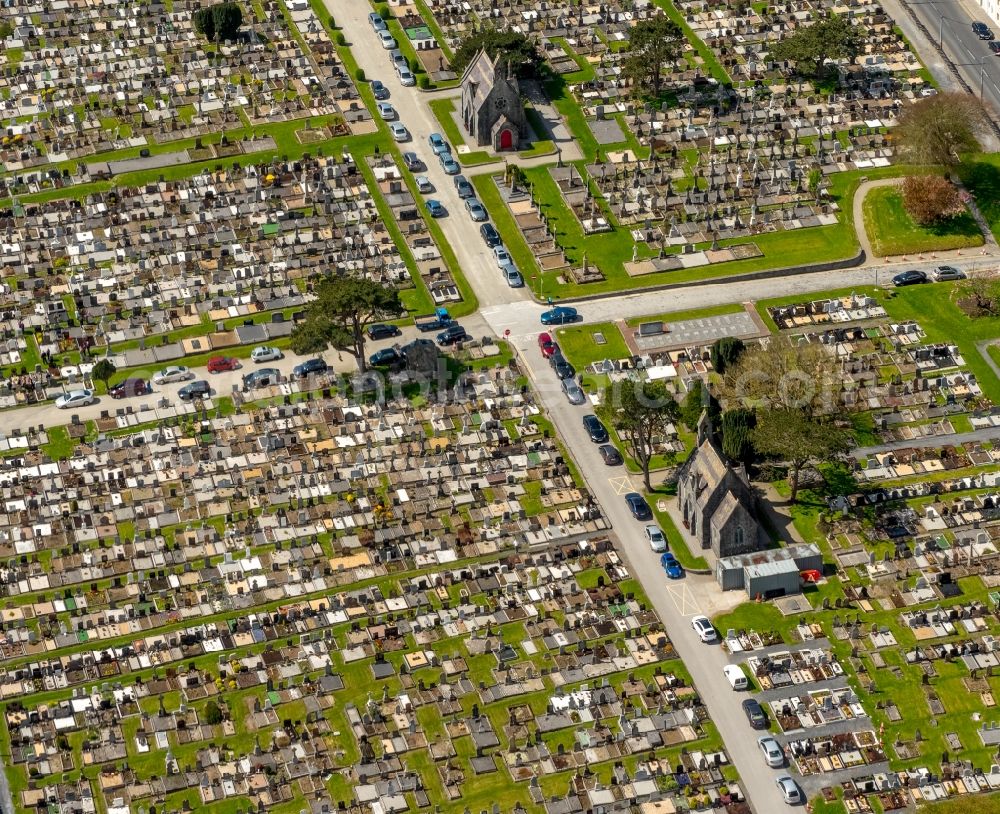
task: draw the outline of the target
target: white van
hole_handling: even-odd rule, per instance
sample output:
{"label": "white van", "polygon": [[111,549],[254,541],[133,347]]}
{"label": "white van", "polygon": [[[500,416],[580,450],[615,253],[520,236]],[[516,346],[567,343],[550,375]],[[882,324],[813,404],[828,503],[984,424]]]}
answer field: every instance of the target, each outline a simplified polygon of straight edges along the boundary
{"label": "white van", "polygon": [[729,664],[724,666],[724,673],[733,690],[738,691],[746,690],[749,686],[749,682],[746,676],[738,665]]}

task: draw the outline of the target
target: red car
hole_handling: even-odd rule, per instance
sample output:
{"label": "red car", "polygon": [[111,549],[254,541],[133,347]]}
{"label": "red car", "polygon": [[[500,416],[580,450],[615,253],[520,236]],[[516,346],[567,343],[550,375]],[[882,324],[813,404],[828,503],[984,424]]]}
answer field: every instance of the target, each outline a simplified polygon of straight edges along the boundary
{"label": "red car", "polygon": [[207,369],[209,373],[215,373],[236,370],[239,366],[239,361],[233,357],[219,356],[209,358],[207,365]]}
{"label": "red car", "polygon": [[550,335],[549,333],[544,332],[538,335],[538,344],[544,358],[548,358],[555,354],[559,348]]}

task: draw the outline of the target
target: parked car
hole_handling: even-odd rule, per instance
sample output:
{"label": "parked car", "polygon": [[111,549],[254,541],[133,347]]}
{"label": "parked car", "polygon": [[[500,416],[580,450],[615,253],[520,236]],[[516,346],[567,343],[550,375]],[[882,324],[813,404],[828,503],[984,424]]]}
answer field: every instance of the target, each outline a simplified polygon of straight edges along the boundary
{"label": "parked car", "polygon": [[146,394],[149,390],[149,386],[145,379],[135,377],[129,377],[108,388],[108,395],[113,398],[118,399],[142,395]]}
{"label": "parked car", "polygon": [[239,368],[240,363],[235,357],[221,356],[212,356],[207,363],[207,369],[209,373],[217,373],[235,370]]}
{"label": "parked car", "polygon": [[785,803],[789,805],[796,805],[802,802],[802,796],[793,778],[787,775],[783,775],[776,778],[776,783],[783,796]]}
{"label": "parked car", "polygon": [[455,323],[437,335],[437,341],[440,345],[445,346],[453,345],[471,338],[471,337],[462,325]]}
{"label": "parked car", "polygon": [[486,210],[476,197],[465,199],[465,205],[468,212],[474,222],[483,222],[488,220],[488,215]]}
{"label": "parked car", "polygon": [[386,50],[391,50],[397,47],[397,43],[395,39],[388,30],[379,30],[376,32],[382,46]]}
{"label": "parked car", "polygon": [[652,512],[645,498],[639,493],[632,492],[625,495],[624,499],[631,513],[636,520],[644,521],[652,519]]}
{"label": "parked car", "polygon": [[420,193],[425,194],[435,191],[433,184],[427,176],[421,175],[415,177],[415,182]]}
{"label": "parked car", "polygon": [[652,551],[659,553],[666,551],[667,545],[666,539],[661,529],[656,524],[649,524],[644,527],[644,533],[650,545]]}
{"label": "parked car", "polygon": [[606,443],[609,439],[608,433],[604,425],[596,415],[588,414],[583,417],[582,421],[585,428],[591,441],[598,444]]}
{"label": "parked car", "polygon": [[661,559],[661,565],[669,579],[678,579],[683,577],[684,572],[682,567],[673,554],[669,551],[662,554]]}
{"label": "parked car", "polygon": [[538,335],[537,343],[542,354],[546,358],[550,357],[559,350],[558,346],[554,341],[549,333],[543,332]]}
{"label": "parked car", "polygon": [[403,160],[406,167],[410,172],[415,172],[426,168],[423,162],[415,152],[410,151],[403,153]]}
{"label": "parked car", "polygon": [[578,405],[585,403],[586,397],[583,391],[574,378],[566,378],[561,381],[561,385],[564,393],[571,404]]}
{"label": "parked car", "polygon": [[434,155],[440,155],[443,153],[450,153],[450,147],[443,137],[440,133],[435,132],[430,134],[428,141]]}
{"label": "parked car", "polygon": [[964,279],[966,275],[960,270],[951,266],[941,266],[934,270],[934,279],[939,282],[946,281],[951,281]]}
{"label": "parked car", "polygon": [[461,168],[449,152],[439,154],[439,161],[445,173],[449,175],[455,175],[459,174]]}
{"label": "parked car", "polygon": [[972,23],[973,30],[980,40],[988,41],[994,39],[994,35],[991,29],[986,24],[977,21]]}
{"label": "parked car", "polygon": [[563,306],[556,306],[550,310],[543,312],[540,319],[542,325],[557,325],[571,323],[577,320],[578,314],[577,310],[571,307]]}
{"label": "parked car", "polygon": [[400,361],[402,357],[397,349],[392,347],[381,349],[372,354],[369,358],[370,365],[375,366],[387,366],[392,365]]}
{"label": "parked car", "polygon": [[432,318],[415,322],[415,327],[421,332],[428,332],[436,330],[440,330],[451,326],[456,321],[448,314],[447,309],[439,307]]}
{"label": "parked car", "polygon": [[398,75],[401,70],[409,68],[408,62],[406,58],[398,47],[389,50],[389,54],[392,66]]}
{"label": "parked car", "polygon": [[194,373],[190,371],[187,366],[169,366],[153,374],[152,381],[154,384],[159,385],[174,382],[185,381],[194,377]]}
{"label": "parked car", "polygon": [[320,375],[327,372],[328,366],[326,362],[320,358],[313,358],[301,363],[293,368],[293,374],[299,378],[304,378],[310,375]]}
{"label": "parked car", "polygon": [[616,447],[610,444],[606,444],[599,447],[599,453],[606,466],[617,466],[623,464],[623,459],[620,453]]}
{"label": "parked car", "polygon": [[[771,736],[763,736],[758,739],[758,744],[764,756],[765,761],[770,768],[778,768],[784,765],[785,759],[784,751],[781,746],[775,738]],[[744,702],[744,708],[746,708],[746,702]],[[760,714],[763,715],[762,709]],[[764,716],[765,721],[766,723],[766,716]]]}
{"label": "parked car", "polygon": [[892,277],[893,286],[900,287],[928,282],[928,278],[925,272],[911,269],[900,273]]}
{"label": "parked car", "polygon": [[460,199],[464,199],[472,197],[475,195],[475,190],[471,184],[464,175],[456,175],[453,180],[456,190]]}
{"label": "parked car", "polygon": [[570,364],[560,352],[550,357],[550,362],[558,378],[562,380],[574,377],[576,373],[575,369],[571,363]]}
{"label": "parked car", "polygon": [[713,642],[717,640],[717,633],[709,619],[703,615],[693,616],[691,622],[692,626],[702,642],[709,643]]}
{"label": "parked car", "polygon": [[1000,55],[1000,42],[993,40],[988,43],[989,48],[994,55]]}
{"label": "parked car", "polygon": [[178,392],[178,397],[183,401],[191,401],[197,399],[205,399],[211,394],[211,387],[208,381],[204,380],[195,380],[181,388]]}
{"label": "parked car", "polygon": [[251,354],[251,360],[256,363],[260,363],[282,359],[283,355],[279,348],[263,345],[255,348]]}
{"label": "parked car", "polygon": [[501,244],[501,239],[499,234],[492,223],[485,223],[480,226],[480,233],[488,247],[494,247]]}
{"label": "parked car", "polygon": [[396,67],[396,71],[401,84],[406,87],[411,87],[416,85],[416,79],[413,73],[406,67],[397,66]]}
{"label": "parked car", "polygon": [[498,267],[501,268],[505,265],[512,263],[511,257],[507,249],[502,244],[493,247],[492,251]]}
{"label": "parked car", "polygon": [[397,119],[397,113],[393,105],[387,102],[378,102],[377,107],[379,114],[383,120],[390,121]]}
{"label": "parked car", "polygon": [[375,323],[367,326],[366,331],[368,338],[372,340],[377,340],[394,337],[401,335],[401,329],[394,325],[382,323]]}
{"label": "parked car", "polygon": [[243,376],[243,388],[246,390],[273,385],[278,383],[280,379],[280,371],[276,368],[262,368]]}
{"label": "parked car", "polygon": [[393,137],[396,142],[404,142],[410,140],[410,134],[406,127],[400,122],[394,122],[390,124],[390,131]]}
{"label": "parked car", "polygon": [[377,32],[387,30],[386,24],[378,13],[370,13],[368,16],[369,21],[373,29]]}
{"label": "parked car", "polygon": [[370,81],[370,86],[376,100],[382,100],[390,98],[390,90],[378,79]]}
{"label": "parked car", "polygon": [[[742,708],[752,728],[758,730],[767,728],[768,723],[768,719],[766,714],[758,702],[752,698],[742,701]],[[759,744],[767,738],[762,738],[757,740]]]}
{"label": "parked car", "polygon": [[519,270],[512,264],[509,264],[501,267],[501,272],[505,279],[509,287],[514,288],[524,287],[524,280]]}
{"label": "parked car", "polygon": [[432,218],[439,218],[446,215],[446,209],[437,199],[428,199],[425,204],[426,209]]}
{"label": "parked car", "polygon": [[88,405],[95,401],[94,391],[90,389],[78,389],[64,393],[55,399],[55,406],[60,409],[66,409],[80,407]]}

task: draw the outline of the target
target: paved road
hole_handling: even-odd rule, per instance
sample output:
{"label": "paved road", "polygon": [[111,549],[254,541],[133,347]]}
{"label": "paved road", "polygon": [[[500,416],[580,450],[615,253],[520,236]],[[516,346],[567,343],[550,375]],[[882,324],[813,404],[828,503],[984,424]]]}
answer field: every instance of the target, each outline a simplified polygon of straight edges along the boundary
{"label": "paved road", "polygon": [[562,394],[555,374],[541,358],[533,339],[521,336],[514,341],[520,356],[529,371],[540,400],[573,454],[591,492],[616,530],[621,549],[632,573],[639,580],[660,616],[677,651],[686,665],[724,740],[728,754],[739,772],[743,789],[757,814],[774,814],[786,808],[773,779],[780,773],[765,766],[756,743],[756,736],[741,709],[741,703],[747,695],[733,692],[722,673],[729,659],[719,645],[702,644],[691,627],[690,618],[709,610],[700,596],[707,593],[718,594],[718,588],[711,576],[686,575],[682,580],[668,581],[659,565],[658,556],[651,551],[643,533],[644,524],[633,519],[622,496],[629,491],[641,491],[641,477],[628,475],[624,467],[606,467],[582,425],[582,416],[589,412],[587,407],[570,405]]}
{"label": "paved road", "polygon": [[987,442],[996,443],[1000,438],[1000,427],[990,427],[968,432],[898,441],[856,449],[852,454],[856,458],[860,459],[872,454],[901,449],[932,447],[936,448],[948,445],[953,446],[958,446],[970,443],[983,443]]}
{"label": "paved road", "polygon": [[[103,410],[115,415],[116,411],[130,406],[136,411],[141,404],[153,406],[163,398],[175,404],[180,402],[176,392],[189,382],[176,382],[155,386],[149,395],[118,400],[105,396],[100,396],[94,404],[79,408],[60,410],[52,403],[8,410],[0,413],[0,427],[6,434],[14,427],[22,429],[36,425],[47,427],[67,424],[73,414],[84,421],[99,418]],[[213,388],[212,396],[225,396],[242,387],[242,376],[254,370],[266,367],[278,368],[287,379],[295,366],[310,357],[300,356],[286,349],[284,357],[278,361],[256,364],[248,359],[241,360],[241,369],[210,375],[204,367],[191,367],[196,379],[206,379]],[[436,333],[421,334],[414,326],[406,326],[399,337],[366,343],[366,353],[370,355],[379,349],[397,344],[404,344],[419,336],[435,340]],[[358,367],[350,354],[328,351],[320,355],[335,372],[342,373],[355,373]],[[479,314],[458,320],[474,338],[491,334],[490,327]],[[164,365],[145,371],[130,370],[130,375],[140,376],[148,381]],[[264,391],[257,391],[262,398]]]}
{"label": "paved road", "polygon": [[935,45],[941,42],[946,53],[955,64],[974,93],[981,96],[984,102],[993,107],[993,116],[1000,107],[1000,58],[991,52],[987,42],[979,40],[972,30],[971,25],[974,20],[982,21],[994,29],[995,33],[1000,33],[1000,25],[993,21],[974,3],[966,3],[956,0],[899,0],[905,5],[912,9],[925,26]]}
{"label": "paved road", "polygon": [[371,6],[362,2],[343,3],[336,0],[325,0],[328,9],[341,27],[356,59],[368,79],[380,79],[390,92],[389,101],[412,136],[411,141],[400,144],[401,150],[417,152],[426,165],[426,170],[419,172],[429,178],[436,190],[427,196],[439,200],[449,213],[438,222],[455,253],[465,275],[476,291],[481,305],[527,300],[529,296],[526,288],[515,290],[509,288],[500,273],[491,252],[481,237],[478,224],[472,222],[466,211],[464,202],[458,196],[452,178],[445,173],[429,147],[428,138],[431,133],[440,132],[441,127],[427,104],[430,98],[414,87],[404,89],[391,65],[388,51],[383,49],[368,21]]}

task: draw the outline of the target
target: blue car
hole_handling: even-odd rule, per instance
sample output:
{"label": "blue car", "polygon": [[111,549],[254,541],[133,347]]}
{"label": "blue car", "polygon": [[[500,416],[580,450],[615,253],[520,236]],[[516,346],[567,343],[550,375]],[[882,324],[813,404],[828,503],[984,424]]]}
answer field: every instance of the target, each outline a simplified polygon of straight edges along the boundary
{"label": "blue car", "polygon": [[675,557],[671,552],[667,552],[661,555],[660,562],[667,576],[672,579],[680,579],[683,575],[683,569]]}
{"label": "blue car", "polygon": [[445,217],[446,211],[443,205],[437,199],[428,199],[425,204],[428,212],[433,218]]}
{"label": "blue car", "polygon": [[439,133],[432,133],[428,140],[434,154],[436,155],[440,155],[444,153],[450,153],[450,148],[448,144]]}
{"label": "blue car", "polygon": [[577,310],[571,307],[561,306],[556,306],[550,310],[546,311],[541,314],[541,324],[546,325],[557,325],[571,323],[577,320],[578,316]]}
{"label": "blue car", "polygon": [[637,493],[629,493],[625,495],[625,500],[634,518],[638,520],[648,520],[652,519],[652,513],[648,504],[641,494]]}

